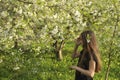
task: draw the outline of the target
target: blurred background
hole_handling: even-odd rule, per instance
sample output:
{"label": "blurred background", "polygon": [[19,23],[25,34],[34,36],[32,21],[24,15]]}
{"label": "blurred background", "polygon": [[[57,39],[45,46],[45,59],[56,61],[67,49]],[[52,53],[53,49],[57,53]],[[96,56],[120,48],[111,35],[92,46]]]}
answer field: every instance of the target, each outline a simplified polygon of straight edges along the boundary
{"label": "blurred background", "polygon": [[[96,80],[120,80],[120,58],[119,60],[120,54],[120,0],[0,0],[0,80],[74,80],[74,75],[75,71],[69,70],[69,66],[77,64],[77,59],[72,60],[71,55],[73,51],[74,45],[74,39],[79,36],[81,32],[88,29],[93,30],[96,35],[101,55],[102,63],[102,71],[96,74],[94,78]],[[81,47],[78,49],[81,50]]]}

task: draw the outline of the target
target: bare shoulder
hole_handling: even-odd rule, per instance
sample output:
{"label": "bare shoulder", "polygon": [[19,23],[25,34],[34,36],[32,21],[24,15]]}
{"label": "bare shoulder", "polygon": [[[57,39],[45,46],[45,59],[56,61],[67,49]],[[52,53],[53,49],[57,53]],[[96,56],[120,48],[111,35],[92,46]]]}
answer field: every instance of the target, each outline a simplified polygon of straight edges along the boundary
{"label": "bare shoulder", "polygon": [[96,64],[96,63],[92,58],[89,62],[89,64]]}

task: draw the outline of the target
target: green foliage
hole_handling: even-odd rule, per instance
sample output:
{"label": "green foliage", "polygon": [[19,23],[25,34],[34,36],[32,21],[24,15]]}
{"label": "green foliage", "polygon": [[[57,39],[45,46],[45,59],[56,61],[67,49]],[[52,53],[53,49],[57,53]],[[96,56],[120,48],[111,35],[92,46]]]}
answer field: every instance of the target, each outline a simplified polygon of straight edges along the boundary
{"label": "green foliage", "polygon": [[[73,42],[67,42],[66,46],[63,51],[64,57],[65,58],[61,61],[57,61],[55,58],[55,55],[52,53],[45,53],[47,54],[40,53],[39,56],[33,56],[36,55],[32,52],[23,53],[20,51],[12,49],[13,50],[9,50],[9,55],[7,52],[6,54],[8,55],[1,55],[1,57],[0,59],[2,60],[0,64],[0,71],[3,73],[0,73],[0,79],[3,80],[25,80],[23,79],[32,80],[64,80],[72,80],[74,79],[75,71],[69,69],[70,66],[72,65],[76,65],[78,59],[72,60],[71,57],[71,53],[72,53],[71,49],[73,49]],[[119,80],[119,65],[117,60],[119,60],[117,57],[116,60],[113,60],[113,65],[112,63],[110,72],[109,80]],[[95,77],[93,78],[96,80],[104,80],[106,66],[105,61],[108,58],[103,58],[107,56],[103,55],[102,56],[102,61],[104,62],[103,64],[102,71],[100,73],[96,73]],[[116,66],[117,64],[118,66]],[[116,74],[117,72],[117,76]]]}

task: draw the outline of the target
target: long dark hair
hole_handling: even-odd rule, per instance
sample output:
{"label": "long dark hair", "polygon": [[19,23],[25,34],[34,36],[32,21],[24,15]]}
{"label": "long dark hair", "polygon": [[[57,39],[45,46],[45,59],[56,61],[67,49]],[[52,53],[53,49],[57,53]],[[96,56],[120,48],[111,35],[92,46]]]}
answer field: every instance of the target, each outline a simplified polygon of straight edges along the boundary
{"label": "long dark hair", "polygon": [[[84,31],[80,34],[82,38],[83,46],[83,51],[84,49],[83,54],[87,52],[86,51],[90,54],[90,58],[95,59],[96,65],[96,67],[95,72],[99,72],[101,69],[101,62],[100,55],[97,44],[95,35],[93,31],[89,30],[85,31]],[[82,56],[83,58],[85,57],[83,56]],[[81,59],[81,61],[82,61],[82,60]]]}

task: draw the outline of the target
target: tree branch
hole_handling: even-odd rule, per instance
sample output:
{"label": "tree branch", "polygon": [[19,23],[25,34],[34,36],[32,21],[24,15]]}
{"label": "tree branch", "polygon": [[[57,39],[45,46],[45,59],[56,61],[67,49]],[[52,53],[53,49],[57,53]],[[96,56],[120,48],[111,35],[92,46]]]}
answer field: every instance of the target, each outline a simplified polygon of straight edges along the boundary
{"label": "tree branch", "polygon": [[17,0],[20,2],[27,4],[34,4],[32,2],[22,1],[24,0]]}
{"label": "tree branch", "polygon": [[[105,80],[108,80],[108,77],[111,63],[112,60],[111,59],[112,55],[111,54],[113,50],[112,49],[113,42],[112,40],[110,46],[111,44],[111,47],[109,49],[108,59],[109,59],[106,72],[105,76]],[[116,32],[119,21],[119,16],[117,6],[115,5],[115,1],[114,4],[113,4],[115,8],[117,15],[116,13],[117,16],[115,24],[113,33],[111,39],[111,40],[115,37]]]}

